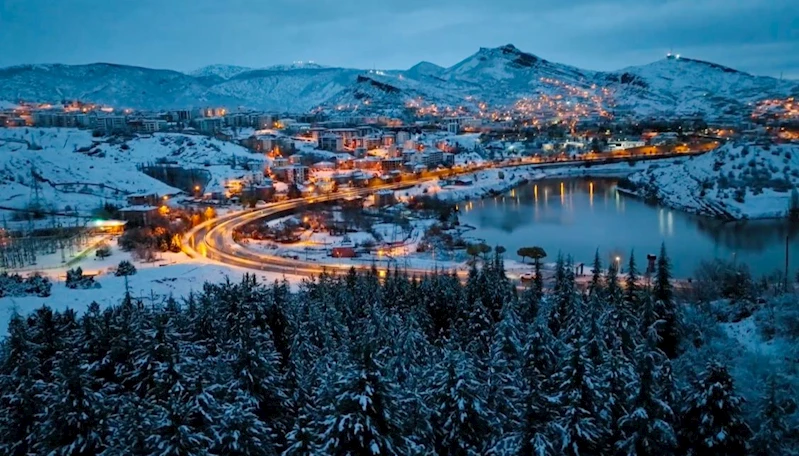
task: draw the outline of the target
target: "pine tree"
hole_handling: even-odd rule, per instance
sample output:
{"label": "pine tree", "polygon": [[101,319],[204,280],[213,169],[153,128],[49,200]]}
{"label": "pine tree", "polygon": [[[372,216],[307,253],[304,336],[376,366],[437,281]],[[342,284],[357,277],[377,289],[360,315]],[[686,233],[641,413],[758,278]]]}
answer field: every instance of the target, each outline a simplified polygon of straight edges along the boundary
{"label": "pine tree", "polygon": [[325,412],[324,431],[321,437],[321,448],[325,454],[345,456],[367,454],[394,455],[404,454],[403,443],[400,439],[401,418],[394,402],[394,393],[389,382],[385,381],[380,367],[377,363],[370,348],[367,348],[356,365],[339,369],[332,394],[333,401]]}
{"label": "pine tree", "polygon": [[794,396],[788,387],[787,394],[778,383],[776,375],[770,375],[762,399],[762,403],[759,409],[759,414],[762,420],[759,428],[753,437],[751,447],[754,455],[763,456],[772,456],[796,454],[797,446],[797,429],[792,429],[788,422],[789,413],[786,409],[786,405],[792,408],[796,406]]}
{"label": "pine tree", "polygon": [[623,291],[620,285],[618,275],[618,262],[613,261],[609,265],[606,279],[607,287],[607,298],[609,306],[614,307],[620,307],[623,303]]}
{"label": "pine tree", "polygon": [[725,367],[717,363],[711,363],[707,368],[699,384],[690,392],[685,400],[685,406],[680,419],[681,429],[680,436],[681,454],[696,455],[720,455],[727,456],[748,454],[751,431],[740,415],[743,399],[735,394],[732,378]]}
{"label": "pine tree", "polygon": [[567,328],[569,321],[575,313],[576,297],[574,275],[570,262],[566,264],[561,256],[559,256],[556,268],[554,294],[554,304],[550,311],[548,322],[549,328],[552,334],[556,337],[560,337]]}
{"label": "pine tree", "polygon": [[482,455],[491,433],[492,418],[489,414],[482,383],[476,377],[474,365],[465,354],[453,348],[448,351],[446,360],[438,365],[434,371],[430,390],[427,395],[427,403],[434,407],[431,422],[434,435],[434,447],[436,454],[459,455]]}
{"label": "pine tree", "polygon": [[522,414],[522,409],[521,405],[523,386],[520,381],[524,362],[524,345],[520,328],[520,323],[513,303],[508,303],[503,310],[503,317],[495,329],[490,351],[488,386],[488,406],[495,413],[497,422],[493,427],[501,434],[510,432],[517,427]]}
{"label": "pine tree", "polygon": [[597,249],[593,263],[592,270],[592,279],[589,286],[589,296],[593,297],[597,296],[601,297],[605,292],[605,284],[602,275],[602,266],[600,257],[598,249]]}
{"label": "pine tree", "polygon": [[114,275],[118,277],[135,275],[137,271],[134,265],[130,261],[124,260],[119,263]]}
{"label": "pine tree", "polygon": [[561,413],[557,424],[560,434],[560,442],[559,449],[561,454],[575,456],[589,454],[597,454],[601,451],[604,439],[603,423],[600,422],[601,410],[604,399],[598,389],[599,385],[595,376],[594,367],[587,355],[585,338],[581,337],[576,339],[573,346],[569,347],[569,352],[562,367],[557,375],[558,389],[561,400]]}
{"label": "pine tree", "polygon": [[42,384],[36,380],[40,377],[38,361],[35,357],[35,346],[31,340],[28,325],[20,315],[13,313],[8,328],[8,336],[2,353],[0,369],[0,453],[12,456],[22,456],[30,453],[31,444],[35,442],[32,435],[34,423],[42,405],[38,397]]}
{"label": "pine tree", "polygon": [[638,297],[640,292],[639,281],[639,277],[634,254],[634,250],[631,251],[628,265],[627,276],[625,282],[624,299],[628,309],[635,311],[638,307],[639,302]]}
{"label": "pine tree", "polygon": [[209,450],[213,442],[206,433],[195,428],[192,424],[192,418],[196,410],[196,405],[192,400],[190,393],[174,387],[162,405],[154,403],[151,421],[153,424],[150,434],[146,439],[147,454],[156,454],[166,456],[204,456],[209,454]]}
{"label": "pine tree", "polygon": [[630,412],[618,421],[626,437],[617,443],[616,447],[625,455],[664,455],[674,454],[677,444],[674,428],[675,416],[669,404],[662,399],[655,374],[657,372],[656,359],[662,358],[662,354],[655,350],[654,340],[643,345],[638,354],[638,365],[637,369],[638,379],[635,385],[637,391],[630,407]]}
{"label": "pine tree", "polygon": [[224,404],[221,411],[221,416],[212,423],[212,432],[216,437],[216,441],[213,446],[213,454],[236,456],[268,456],[278,454],[271,442],[275,439],[270,433],[269,427],[255,415],[258,405],[250,396],[239,393],[233,402]]}
{"label": "pine tree", "polygon": [[[285,435],[287,424],[284,422],[288,399],[285,389],[285,380],[279,371],[279,356],[274,348],[270,335],[253,328],[246,337],[234,340],[230,349],[228,362],[233,372],[233,377],[230,389],[239,391],[252,399],[255,405],[253,412],[259,420],[266,424],[271,432],[278,432]],[[263,443],[273,445],[274,441]]]}
{"label": "pine tree", "polygon": [[660,341],[659,347],[670,359],[674,359],[677,355],[679,346],[679,321],[678,310],[673,298],[673,292],[671,282],[670,262],[665,249],[665,244],[662,244],[659,259],[658,257],[656,279],[653,290],[653,295],[656,301],[656,313],[658,317],[663,322],[659,325],[658,330]]}
{"label": "pine tree", "polygon": [[37,399],[44,405],[37,417],[38,425],[34,433],[35,438],[34,449],[37,453],[63,455],[90,455],[100,453],[104,447],[105,426],[107,411],[104,396],[101,392],[94,391],[91,387],[91,378],[84,369],[84,364],[76,349],[69,349],[62,353],[62,358],[58,360],[53,371],[53,381],[44,386]]}

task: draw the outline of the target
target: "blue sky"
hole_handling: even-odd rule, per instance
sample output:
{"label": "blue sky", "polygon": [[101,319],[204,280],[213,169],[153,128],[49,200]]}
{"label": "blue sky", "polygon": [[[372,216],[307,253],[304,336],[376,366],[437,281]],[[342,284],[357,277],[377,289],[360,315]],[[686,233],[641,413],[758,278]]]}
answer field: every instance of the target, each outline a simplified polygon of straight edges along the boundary
{"label": "blue sky", "polygon": [[0,67],[26,63],[78,63],[109,62],[184,71],[215,63],[260,67],[309,59],[325,65],[402,70],[424,59],[447,67],[482,48],[511,43],[523,50],[553,61],[596,70],[612,70],[661,59],[669,50],[694,58],[708,60],[757,74],[799,79],[799,0],[401,0],[0,0]]}

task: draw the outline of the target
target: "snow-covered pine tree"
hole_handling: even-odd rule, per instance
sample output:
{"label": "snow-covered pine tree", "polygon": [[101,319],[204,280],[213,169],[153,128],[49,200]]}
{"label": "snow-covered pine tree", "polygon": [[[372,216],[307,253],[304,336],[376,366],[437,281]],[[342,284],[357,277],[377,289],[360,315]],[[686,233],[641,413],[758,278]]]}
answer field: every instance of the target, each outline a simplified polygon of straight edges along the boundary
{"label": "snow-covered pine tree", "polygon": [[258,405],[252,397],[239,391],[235,399],[222,405],[221,414],[217,415],[211,426],[212,433],[216,437],[212,449],[212,454],[235,456],[270,456],[278,454],[272,443],[274,439],[269,428],[255,413]]}
{"label": "snow-covered pine tree", "polygon": [[37,397],[43,408],[37,416],[37,423],[35,427],[33,449],[38,454],[71,455],[89,455],[101,453],[105,446],[104,440],[106,421],[108,413],[104,393],[92,390],[92,379],[85,369],[85,364],[76,347],[71,347],[62,352],[53,369],[53,380],[43,387]]}
{"label": "snow-covered pine tree", "polygon": [[606,429],[602,420],[605,399],[602,395],[593,365],[587,354],[587,341],[585,335],[573,339],[563,363],[556,377],[561,406],[557,424],[560,435],[559,450],[563,455],[576,456],[588,454],[600,454],[605,439]]}
{"label": "snow-covered pine tree", "polygon": [[589,287],[589,296],[592,297],[596,296],[603,297],[606,291],[605,283],[602,274],[602,264],[599,253],[597,248],[592,267],[592,278]]}
{"label": "snow-covered pine tree", "polygon": [[[227,356],[227,362],[231,368],[233,376],[229,389],[233,391],[238,391],[253,399],[255,406],[253,412],[272,432],[286,434],[288,425],[286,421],[288,402],[288,395],[286,391],[285,379],[279,370],[279,356],[274,347],[269,333],[260,331],[254,328],[249,331],[249,335],[232,341]],[[273,446],[273,441],[267,443]]]}
{"label": "snow-covered pine tree", "polygon": [[674,301],[672,284],[671,283],[671,268],[669,259],[666,252],[665,243],[661,246],[660,254],[657,260],[657,267],[656,278],[653,289],[653,296],[655,300],[655,310],[658,317],[663,323],[658,326],[658,331],[660,339],[659,347],[670,359],[674,359],[677,355],[679,346],[679,317],[677,305]]}
{"label": "snow-covered pine tree", "polygon": [[788,421],[789,413],[786,408],[796,408],[795,396],[789,385],[784,385],[779,381],[775,372],[769,376],[759,409],[761,420],[760,427],[753,437],[751,447],[756,456],[771,456],[794,455],[799,453],[799,445],[796,444],[799,437],[799,429],[792,428]]}
{"label": "snow-covered pine tree", "polygon": [[333,401],[325,409],[324,431],[321,437],[321,449],[324,454],[343,456],[348,455],[404,455],[404,445],[399,431],[402,427],[402,417],[400,411],[396,406],[393,386],[383,378],[381,367],[377,363],[371,347],[367,347],[353,366],[339,366],[331,397]]}
{"label": "snow-covered pine tree", "polygon": [[548,325],[551,333],[556,337],[561,337],[567,328],[570,320],[575,313],[574,311],[577,303],[575,288],[574,273],[570,262],[565,263],[562,256],[559,255],[556,268],[555,279],[555,284],[552,298],[554,302],[548,317]]}
{"label": "snow-covered pine tree", "polygon": [[196,403],[192,401],[191,394],[175,386],[162,404],[152,402],[152,427],[149,435],[146,439],[147,454],[156,454],[160,456],[204,456],[209,455],[209,450],[213,442],[206,433],[193,427],[191,422],[195,412]]}
{"label": "snow-covered pine tree", "polygon": [[474,365],[468,355],[453,347],[448,350],[446,359],[434,367],[432,381],[426,396],[427,403],[434,407],[431,422],[434,435],[434,449],[436,454],[475,456],[484,454],[491,434],[491,425],[494,421],[486,404],[484,386],[477,378]]}
{"label": "snow-covered pine tree", "polygon": [[37,381],[40,377],[38,361],[35,357],[35,347],[31,339],[30,330],[25,320],[19,314],[13,313],[8,328],[8,336],[2,351],[0,370],[0,453],[11,456],[24,456],[31,453],[31,444],[35,442],[32,437],[34,423],[43,406],[37,396],[43,386],[41,382]]}
{"label": "snow-covered pine tree", "polygon": [[514,301],[505,304],[500,322],[496,325],[490,349],[488,367],[488,389],[487,398],[488,406],[494,413],[496,422],[493,426],[497,438],[516,429],[522,417],[522,405],[524,386],[522,382],[525,359],[523,334]]}
{"label": "snow-covered pine tree", "polygon": [[624,299],[626,305],[633,313],[639,308],[639,297],[640,289],[639,282],[640,278],[635,259],[635,253],[633,249],[630,254],[627,271],[627,275],[625,280]]}
{"label": "snow-covered pine tree", "polygon": [[657,363],[663,360],[664,356],[656,347],[654,337],[650,337],[647,343],[642,344],[635,356],[638,358],[637,373],[637,381],[630,385],[637,390],[629,408],[629,413],[620,418],[619,425],[624,434],[624,438],[616,442],[616,447],[622,454],[630,456],[659,455],[667,456],[675,453],[677,441],[674,429],[675,416],[669,404],[661,398],[662,389],[658,387],[658,379],[656,375],[658,371]]}
{"label": "snow-covered pine tree", "polygon": [[120,277],[130,276],[135,275],[137,271],[135,267],[131,262],[127,260],[122,260],[119,264],[115,272],[115,276]]}
{"label": "snow-covered pine tree", "polygon": [[685,405],[680,418],[680,453],[692,456],[719,455],[727,456],[748,454],[751,430],[743,420],[741,414],[742,398],[736,395],[732,379],[725,366],[718,363],[710,363],[707,368],[700,382],[693,391],[690,391],[684,401]]}

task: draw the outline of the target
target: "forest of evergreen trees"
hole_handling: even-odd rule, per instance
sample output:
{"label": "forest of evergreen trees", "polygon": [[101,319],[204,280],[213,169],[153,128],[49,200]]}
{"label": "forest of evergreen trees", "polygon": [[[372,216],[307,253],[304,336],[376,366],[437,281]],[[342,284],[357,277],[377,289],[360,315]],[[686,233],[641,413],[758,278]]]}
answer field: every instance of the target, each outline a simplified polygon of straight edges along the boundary
{"label": "forest of evergreen trees", "polygon": [[621,284],[613,265],[604,271],[598,263],[588,290],[578,289],[569,261],[559,260],[553,287],[545,289],[539,280],[521,292],[506,276],[500,254],[473,268],[466,284],[446,272],[413,279],[395,270],[382,279],[376,272],[338,277],[323,275],[292,292],[287,283],[257,284],[253,276],[245,276],[240,283],[206,284],[202,292],[152,306],[124,297],[118,306],[102,309],[95,303],[82,315],[43,308],[27,317],[14,316],[0,358],[0,455],[561,455],[784,455],[796,450],[795,403],[779,378],[759,386],[762,409],[749,412],[723,356],[712,360],[704,350],[715,336],[698,323],[697,311],[674,298],[666,253],[662,252],[650,290],[636,281],[634,259],[627,268],[631,273]]}

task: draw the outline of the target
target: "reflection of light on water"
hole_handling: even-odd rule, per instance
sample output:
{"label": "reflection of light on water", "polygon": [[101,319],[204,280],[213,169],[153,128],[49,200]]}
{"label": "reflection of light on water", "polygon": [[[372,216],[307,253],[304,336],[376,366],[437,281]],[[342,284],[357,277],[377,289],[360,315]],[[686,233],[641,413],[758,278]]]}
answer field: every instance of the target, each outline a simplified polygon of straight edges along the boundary
{"label": "reflection of light on water", "polygon": [[673,236],[674,230],[673,212],[669,209],[667,216],[667,226],[668,236]]}
{"label": "reflection of light on water", "polygon": [[536,185],[534,185],[534,197],[536,204],[538,201],[538,186]]}
{"label": "reflection of light on water", "polygon": [[666,231],[666,227],[664,213],[664,211],[661,207],[658,211],[659,232],[661,235],[665,235]]}
{"label": "reflection of light on water", "polygon": [[615,201],[616,211],[619,212],[620,210],[621,200],[619,192],[618,193],[618,189],[615,193]]}
{"label": "reflection of light on water", "polygon": [[590,182],[589,185],[589,204],[593,209],[594,191],[594,187],[593,182]]}
{"label": "reflection of light on water", "polygon": [[562,206],[566,203],[565,202],[564,184],[562,181],[560,184],[560,194],[561,204]]}

